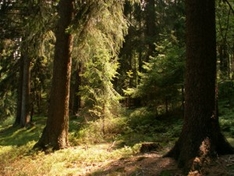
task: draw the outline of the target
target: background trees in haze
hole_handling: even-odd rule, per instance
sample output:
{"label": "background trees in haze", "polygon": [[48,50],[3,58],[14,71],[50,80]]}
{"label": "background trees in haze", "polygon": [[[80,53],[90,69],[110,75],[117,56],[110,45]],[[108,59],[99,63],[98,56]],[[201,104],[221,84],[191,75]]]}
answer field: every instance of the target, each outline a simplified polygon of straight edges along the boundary
{"label": "background trees in haze", "polygon": [[233,20],[233,5],[230,1],[231,8],[226,1],[223,2],[217,2],[216,5],[216,20],[217,42],[217,56],[218,62],[217,64],[218,68],[217,79],[218,77],[219,97],[220,114],[221,116],[224,112],[225,114],[225,109],[232,109],[233,107],[233,67],[233,29],[234,25]]}
{"label": "background trees in haze", "polygon": [[[122,76],[117,80],[122,86],[127,97],[126,100],[126,105],[135,107],[144,106],[150,106],[156,108],[153,110],[161,109],[160,111],[165,111],[175,109],[181,105],[181,90],[183,83],[184,33],[184,16],[183,3],[179,1],[172,2],[160,1],[144,1],[144,4],[136,4],[132,6],[126,2],[125,13],[128,17],[131,25],[123,47],[120,53],[120,67],[119,72]],[[172,73],[177,69],[180,70],[177,74]],[[170,94],[171,91],[177,94],[176,96]],[[168,84],[168,90],[164,89],[166,84]],[[116,88],[122,93],[123,89]],[[172,82],[176,80],[176,84]],[[155,21],[153,24],[151,20]]]}
{"label": "background trees in haze", "polygon": [[[26,126],[30,122],[34,109],[37,114],[40,108],[41,95],[43,91],[47,91],[44,82],[46,80],[41,77],[46,77],[47,71],[43,74],[38,72],[39,69],[50,70],[42,66],[48,66],[48,51],[45,51],[43,47],[48,44],[48,38],[53,38],[52,35],[48,35],[51,28],[51,23],[54,18],[49,18],[53,13],[53,8],[48,3],[44,4],[42,1],[31,3],[24,3],[20,1],[1,1],[1,10],[2,16],[1,20],[2,24],[2,34],[3,54],[4,52],[4,47],[9,47],[5,44],[5,40],[10,42],[14,48],[11,52],[7,51],[8,55],[1,55],[1,61],[5,60],[6,65],[2,67],[4,75],[1,82],[3,87],[8,87],[9,89],[5,89],[1,92],[6,95],[12,95],[9,97],[5,97],[3,101],[7,101],[13,98],[14,100],[17,96],[17,101],[9,103],[5,109],[7,110],[12,107],[15,106],[14,110],[7,111],[9,115],[15,114],[16,118],[14,123],[15,125]],[[9,64],[14,62],[15,66],[11,68],[10,73],[5,75],[4,69],[8,68]],[[9,80],[14,81],[13,85]],[[9,78],[14,75],[14,79]],[[7,23],[3,22],[7,19]],[[43,62],[40,58],[44,58]],[[6,106],[6,103],[2,104]],[[39,90],[43,88],[43,90]]]}
{"label": "background trees in haze", "polygon": [[[80,24],[78,20],[84,11],[77,15],[77,20],[74,21],[75,25],[71,28],[76,36],[74,40],[74,49],[73,54],[74,62],[74,74],[78,64],[82,68],[79,73],[79,77],[82,82],[76,92],[72,94],[71,100],[71,105],[79,98],[86,108],[79,107],[79,111],[83,110],[95,116],[102,116],[103,112],[103,107],[112,108],[112,114],[114,111],[111,104],[118,105],[120,96],[122,98],[121,102],[125,102],[125,100],[132,102],[139,98],[138,105],[150,105],[155,100],[150,101],[145,94],[136,98],[131,97],[129,93],[125,94],[124,90],[128,90],[128,88],[135,88],[141,83],[143,83],[142,78],[152,74],[142,68],[148,65],[143,66],[146,61],[156,60],[157,53],[162,52],[161,54],[165,54],[166,50],[160,48],[165,42],[171,43],[172,39],[170,36],[177,40],[178,47],[181,48],[181,39],[183,35],[183,15],[182,7],[180,2],[153,2],[140,4],[132,2],[125,2],[124,12],[127,18],[129,27],[128,34],[124,39],[122,35],[126,34],[127,24],[121,11],[117,12],[121,4],[114,4],[108,11],[104,9],[105,5],[100,1],[94,13],[90,12],[94,18],[104,20],[89,20],[84,18]],[[33,10],[27,10],[29,17],[23,22],[24,18],[20,18],[18,8],[20,9],[22,3],[17,3],[11,8],[15,9],[17,18],[20,22],[19,29],[23,28],[24,24],[31,24],[27,30],[32,30],[37,35],[28,35],[25,40],[26,44],[30,46],[34,52],[30,52],[31,67],[30,96],[30,110],[33,110],[34,115],[41,114],[47,114],[47,109],[49,98],[49,88],[51,83],[52,71],[52,60],[53,56],[55,19],[57,18],[56,11],[56,4],[49,1],[43,4],[40,0],[38,4],[31,4]],[[149,26],[148,17],[153,15],[159,25],[155,25],[158,29],[159,33],[149,34],[153,29]],[[154,50],[155,59],[151,59],[148,53],[149,45],[152,51],[153,43],[157,43],[159,51]],[[9,96],[6,101],[14,100],[17,94],[15,86]],[[161,102],[165,102],[166,95],[156,99],[165,99],[156,102],[153,106],[161,106]],[[8,32],[13,32],[14,24],[10,22]],[[11,13],[7,14],[4,10],[4,20],[11,17]],[[16,110],[14,103],[8,103],[9,107]],[[76,115],[78,108],[71,110],[72,105],[69,109]],[[72,90],[77,79],[73,80],[71,86]],[[78,9],[84,4],[77,2]],[[115,2],[111,1],[107,3],[108,7]],[[18,45],[21,46],[24,42],[19,40]],[[22,7],[28,7],[27,3],[23,3]],[[172,20],[176,17],[180,16],[177,21]],[[141,72],[147,74],[144,76],[139,75]],[[158,94],[156,88],[151,90]],[[125,103],[124,106],[128,106],[132,103]],[[165,23],[165,21],[173,21],[172,23]],[[103,103],[103,97],[108,100]],[[123,48],[121,42],[125,40]],[[174,52],[180,52],[179,50],[175,49]],[[5,64],[10,66],[10,61]],[[82,28],[83,23],[87,27]],[[17,69],[16,75],[20,75]],[[24,34],[19,33],[20,37]],[[148,92],[143,90],[141,92]],[[162,15],[156,15],[157,13]],[[104,89],[109,91],[103,91]]]}

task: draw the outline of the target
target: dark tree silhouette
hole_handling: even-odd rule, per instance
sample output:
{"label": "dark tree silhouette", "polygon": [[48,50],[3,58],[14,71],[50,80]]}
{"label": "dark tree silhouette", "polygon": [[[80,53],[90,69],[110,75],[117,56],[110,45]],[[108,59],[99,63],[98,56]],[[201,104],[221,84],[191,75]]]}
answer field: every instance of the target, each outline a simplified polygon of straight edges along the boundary
{"label": "dark tree silhouette", "polygon": [[179,166],[188,169],[195,163],[194,160],[196,157],[200,157],[201,165],[205,159],[210,158],[219,154],[223,154],[234,153],[233,149],[222,134],[219,125],[216,107],[216,42],[215,19],[215,0],[185,0],[186,14],[186,59],[185,92],[185,105],[184,124],[179,138],[172,150],[165,156],[174,157],[178,162]]}

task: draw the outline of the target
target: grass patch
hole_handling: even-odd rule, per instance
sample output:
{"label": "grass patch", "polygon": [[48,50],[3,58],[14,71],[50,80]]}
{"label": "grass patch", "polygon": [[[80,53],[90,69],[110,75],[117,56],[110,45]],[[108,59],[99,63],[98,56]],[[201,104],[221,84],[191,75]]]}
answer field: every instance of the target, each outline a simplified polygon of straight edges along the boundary
{"label": "grass patch", "polygon": [[21,128],[10,126],[14,123],[12,119],[5,122],[0,126],[0,155],[1,159],[0,168],[0,175],[14,176],[41,175],[51,176],[54,175],[74,175],[78,173],[82,175],[93,172],[112,161],[132,156],[138,154],[141,143],[145,141],[159,141],[157,142],[168,144],[168,140],[172,140],[173,134],[169,130],[164,123],[154,117],[152,113],[149,113],[143,108],[135,111],[128,111],[124,116],[113,118],[99,119],[95,121],[85,121],[84,118],[72,118],[70,122],[69,136],[70,142],[73,147],[48,154],[32,150],[33,146],[39,138],[46,122],[46,118],[42,117],[34,117],[34,125],[29,128]]}
{"label": "grass patch", "polygon": [[[1,159],[0,166],[0,175],[15,176],[24,176],[39,175],[52,176],[91,175],[102,171],[103,167],[107,166],[115,161],[120,161],[138,155],[142,143],[147,142],[154,142],[159,143],[164,149],[158,152],[164,153],[166,148],[173,146],[180,133],[182,125],[182,121],[180,116],[170,114],[156,117],[154,113],[150,112],[145,108],[142,108],[134,110],[128,111],[123,116],[112,118],[101,119],[94,121],[86,121],[81,117],[71,119],[70,122],[69,136],[71,147],[66,149],[47,154],[37,151],[31,149],[39,138],[46,123],[46,118],[42,117],[35,117],[34,120],[35,125],[28,128],[19,128],[11,126],[10,120],[1,124],[0,129],[0,155]],[[229,125],[233,123],[229,116],[224,116],[221,121],[222,129],[227,128],[233,129]],[[234,140],[230,134],[227,141],[234,145]],[[112,172],[118,174],[125,171],[115,170]],[[166,171],[160,175],[167,175]]]}

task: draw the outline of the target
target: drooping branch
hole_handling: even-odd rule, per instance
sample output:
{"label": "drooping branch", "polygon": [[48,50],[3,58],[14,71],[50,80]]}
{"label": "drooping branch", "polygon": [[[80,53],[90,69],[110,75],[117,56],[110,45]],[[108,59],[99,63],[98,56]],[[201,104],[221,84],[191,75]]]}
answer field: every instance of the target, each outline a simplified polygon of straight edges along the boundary
{"label": "drooping branch", "polygon": [[228,0],[223,0],[224,3],[225,1],[228,5],[233,14],[234,14],[234,10],[232,6]]}

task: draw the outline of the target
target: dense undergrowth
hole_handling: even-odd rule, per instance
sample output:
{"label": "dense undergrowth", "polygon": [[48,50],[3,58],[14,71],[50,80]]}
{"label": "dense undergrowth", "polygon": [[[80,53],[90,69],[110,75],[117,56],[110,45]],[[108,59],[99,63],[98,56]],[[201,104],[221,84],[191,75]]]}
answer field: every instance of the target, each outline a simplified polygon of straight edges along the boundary
{"label": "dense undergrowth", "polygon": [[[182,125],[182,113],[176,112],[157,116],[152,112],[145,108],[141,108],[133,110],[129,110],[122,116],[96,120],[86,121],[84,117],[77,117],[71,118],[70,123],[69,136],[71,147],[51,153],[44,153],[40,151],[32,150],[33,146],[39,138],[46,121],[46,117],[34,117],[34,125],[27,128],[20,128],[12,126],[13,119],[8,119],[0,124],[0,155],[1,159],[0,166],[0,175],[10,176],[36,175],[77,175],[78,172],[81,175],[91,174],[100,169],[106,163],[123,158],[134,156],[138,154],[141,144],[145,142],[156,142],[162,147],[159,153],[163,154],[172,146],[179,135]],[[228,109],[220,115],[220,123],[223,131],[230,142],[234,142],[232,138],[234,131],[234,120],[232,117],[233,111]]]}

